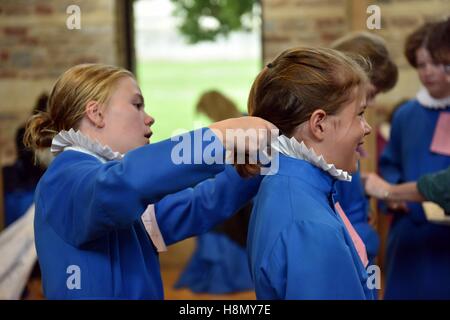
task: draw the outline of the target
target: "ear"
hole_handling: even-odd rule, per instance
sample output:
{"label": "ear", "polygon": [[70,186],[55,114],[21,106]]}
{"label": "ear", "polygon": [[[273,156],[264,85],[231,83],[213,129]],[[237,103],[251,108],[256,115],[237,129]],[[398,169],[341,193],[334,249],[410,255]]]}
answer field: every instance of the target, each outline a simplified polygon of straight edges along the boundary
{"label": "ear", "polygon": [[101,105],[96,101],[90,101],[86,104],[85,113],[87,118],[95,127],[100,128],[104,127],[104,116],[102,112]]}
{"label": "ear", "polygon": [[325,137],[325,120],[327,115],[325,111],[321,109],[318,109],[313,112],[308,122],[311,135],[316,139],[320,141],[322,141]]}

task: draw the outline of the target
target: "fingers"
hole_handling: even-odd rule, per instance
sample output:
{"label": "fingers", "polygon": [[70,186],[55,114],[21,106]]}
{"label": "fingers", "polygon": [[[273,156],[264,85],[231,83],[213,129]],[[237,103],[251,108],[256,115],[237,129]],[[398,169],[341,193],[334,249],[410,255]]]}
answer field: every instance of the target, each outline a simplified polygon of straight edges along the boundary
{"label": "fingers", "polygon": [[388,208],[393,211],[406,213],[410,210],[409,209],[407,205],[406,202],[394,201],[389,201],[388,203],[387,201]]}
{"label": "fingers", "polygon": [[237,159],[242,161],[246,157],[243,155],[250,155],[249,159],[253,160],[256,164],[256,159],[255,154],[262,150],[267,151],[271,144],[271,139],[274,135],[274,130],[278,134],[277,128],[271,123],[261,118],[247,116],[245,117],[229,119],[212,124],[209,128],[217,135],[226,149],[230,151],[236,151],[238,155]]}

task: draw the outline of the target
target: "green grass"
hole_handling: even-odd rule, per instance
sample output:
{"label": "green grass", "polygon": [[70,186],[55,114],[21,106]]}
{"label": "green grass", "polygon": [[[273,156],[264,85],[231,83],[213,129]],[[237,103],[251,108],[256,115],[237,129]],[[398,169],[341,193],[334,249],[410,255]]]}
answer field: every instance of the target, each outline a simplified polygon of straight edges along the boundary
{"label": "green grass", "polygon": [[195,106],[200,96],[204,91],[214,89],[218,90],[233,100],[242,111],[246,111],[247,98],[252,82],[260,70],[260,60],[256,60],[190,62],[170,61],[140,61],[137,66],[137,77],[145,99],[146,111],[157,120],[152,128],[154,133],[152,142],[163,140],[173,135],[174,131],[178,129],[192,130],[195,123],[201,122],[206,124],[206,120],[195,115]]}

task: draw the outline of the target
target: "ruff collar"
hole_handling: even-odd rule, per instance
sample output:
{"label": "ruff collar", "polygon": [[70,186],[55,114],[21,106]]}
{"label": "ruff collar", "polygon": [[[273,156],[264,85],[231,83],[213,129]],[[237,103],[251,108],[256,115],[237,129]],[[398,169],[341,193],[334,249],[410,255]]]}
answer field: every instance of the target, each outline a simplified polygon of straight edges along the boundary
{"label": "ruff collar", "polygon": [[433,98],[425,88],[423,88],[418,92],[416,97],[420,104],[424,106],[425,108],[434,109],[444,109],[450,106],[450,96],[440,99]]}
{"label": "ruff collar", "polygon": [[313,149],[306,146],[303,141],[299,143],[294,137],[290,138],[290,139],[282,134],[272,146],[274,149],[283,154],[291,157],[304,160],[320,168],[328,173],[335,178],[342,181],[346,181],[350,182],[352,179],[351,175],[346,171],[336,168],[334,164],[328,164],[325,160],[322,155],[317,156]]}
{"label": "ruff collar", "polygon": [[85,135],[79,131],[75,131],[73,128],[68,131],[62,130],[53,138],[51,147],[51,151],[55,156],[62,152],[66,150],[74,150],[86,153],[91,155],[103,162],[106,162],[112,160],[121,160],[124,155],[118,152],[114,152],[109,146],[103,145],[96,140],[92,140]]}

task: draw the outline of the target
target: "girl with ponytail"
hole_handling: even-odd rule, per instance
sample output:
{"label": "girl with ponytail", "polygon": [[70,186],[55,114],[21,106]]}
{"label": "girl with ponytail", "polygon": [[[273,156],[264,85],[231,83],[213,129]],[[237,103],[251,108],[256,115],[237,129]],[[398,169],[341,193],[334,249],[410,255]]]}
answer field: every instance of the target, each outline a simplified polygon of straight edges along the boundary
{"label": "girl with ponytail", "polygon": [[[55,157],[37,187],[35,197],[35,242],[42,274],[44,294],[48,299],[163,299],[163,291],[157,252],[165,251],[167,245],[208,230],[228,217],[255,195],[261,178],[242,179],[231,166],[211,161],[217,159],[205,152],[209,144],[201,142],[202,160],[198,162],[199,154],[193,153],[189,163],[176,164],[172,153],[181,138],[192,142],[198,137],[208,137],[220,146],[227,146],[226,129],[269,129],[274,128],[268,121],[253,117],[225,120],[204,128],[158,143],[148,144],[154,119],[144,111],[144,100],[134,77],[130,72],[116,67],[96,64],[84,64],[70,68],[57,81],[50,95],[47,110],[32,117],[28,122],[24,141],[28,147],[37,150],[50,147]],[[242,153],[249,146],[242,146]]]}
{"label": "girl with ponytail", "polygon": [[[251,270],[258,299],[373,299],[373,293],[367,285],[367,256],[364,245],[354,230],[340,207],[335,189],[336,181],[351,181],[351,173],[356,170],[360,147],[364,137],[372,131],[364,118],[368,80],[362,66],[366,65],[363,60],[359,62],[332,49],[295,48],[282,53],[257,76],[249,95],[248,106],[249,114],[268,120],[278,127],[281,133],[274,147],[279,153],[279,165],[278,172],[263,179],[254,206],[250,222],[247,244]],[[255,168],[244,165],[238,169],[244,173]]]}

